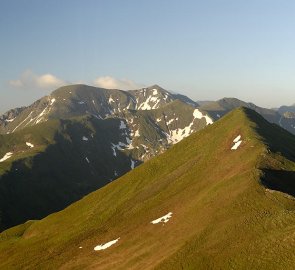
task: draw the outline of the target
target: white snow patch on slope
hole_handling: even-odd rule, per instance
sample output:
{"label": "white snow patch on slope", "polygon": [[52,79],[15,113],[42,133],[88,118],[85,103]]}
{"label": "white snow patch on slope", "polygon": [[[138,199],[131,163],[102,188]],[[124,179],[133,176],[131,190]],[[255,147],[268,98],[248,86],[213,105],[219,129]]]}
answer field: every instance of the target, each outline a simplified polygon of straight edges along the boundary
{"label": "white snow patch on slope", "polygon": [[120,237],[116,239],[108,242],[104,244],[98,245],[95,247],[94,248],[95,251],[98,251],[106,249],[113,245],[119,241]]}
{"label": "white snow patch on slope", "polygon": [[29,115],[19,124],[16,126],[12,132],[13,132],[25,122],[26,122],[26,120],[30,117],[33,112],[32,110]]}
{"label": "white snow patch on slope", "polygon": [[[170,130],[170,134],[165,133],[169,142],[174,144],[189,136],[193,131],[192,127],[194,123],[195,119],[200,119],[205,118],[206,122],[207,125],[213,123],[212,119],[207,115],[205,113],[205,115],[197,109],[195,109],[193,113],[193,117],[194,117],[191,123],[187,126],[183,128],[178,128],[174,130]],[[167,122],[167,125],[170,124],[171,120]]]}
{"label": "white snow patch on slope", "polygon": [[167,223],[170,219],[171,218],[173,213],[171,212],[170,212],[164,216],[161,217],[155,220],[151,221],[152,224],[165,223]]}
{"label": "white snow patch on slope", "polygon": [[49,105],[47,105],[43,111],[36,117],[36,121],[35,119],[31,119],[29,123],[33,120],[35,120],[35,124],[38,124],[40,122],[44,122],[44,119],[45,121],[47,120],[45,119],[44,118],[44,115],[49,113],[51,109],[51,107],[49,106],[53,105],[56,100],[57,99],[53,98],[50,101]]}
{"label": "white snow patch on slope", "polygon": [[167,122],[165,123],[168,125],[175,121],[175,119],[172,119]]}
{"label": "white snow patch on slope", "polygon": [[[160,101],[160,99],[156,97],[150,96],[145,100],[145,101],[138,106],[137,107],[138,110],[146,110],[157,109],[158,107],[158,105]],[[154,105],[152,106],[149,104],[153,103]]]}
{"label": "white snow patch on slope", "polygon": [[52,98],[50,102],[50,105],[53,105],[56,100],[55,98]]}
{"label": "white snow patch on slope", "polygon": [[87,156],[86,158],[85,158],[88,163],[90,163],[89,159],[88,158]]}
{"label": "white snow patch on slope", "polygon": [[32,143],[28,142],[26,142],[26,144],[28,147],[33,148],[34,146]]}
{"label": "white snow patch on slope", "polygon": [[116,144],[111,143],[112,146],[111,147],[113,151],[113,155],[116,156],[117,156],[116,149],[119,150],[123,150],[122,147],[127,146],[125,143],[119,142],[120,143]]}
{"label": "white snow patch on slope", "polygon": [[84,141],[88,141],[89,139],[85,136],[83,136],[82,139]]}
{"label": "white snow patch on slope", "polygon": [[135,167],[135,161],[131,159],[131,169],[133,170]]}
{"label": "white snow patch on slope", "polygon": [[12,152],[8,152],[8,154],[7,152],[1,160],[0,158],[0,162],[2,162],[10,158],[13,154]]}
{"label": "white snow patch on slope", "polygon": [[235,150],[238,149],[238,148],[242,142],[241,137],[241,135],[238,135],[233,141],[234,144],[231,148],[231,150]]}
{"label": "white snow patch on slope", "polygon": [[45,107],[45,109],[37,116],[36,123],[37,124],[41,121],[43,120],[43,116],[45,113],[47,109],[47,107]]}
{"label": "white snow patch on slope", "polygon": [[238,149],[238,148],[240,145],[242,141],[239,141],[235,143],[234,146],[232,146],[231,150],[235,150]]}
{"label": "white snow patch on slope", "polygon": [[158,94],[158,90],[157,89],[153,89],[153,95],[157,95]]}
{"label": "white snow patch on slope", "polygon": [[[133,149],[134,149],[134,146],[132,144],[132,140],[129,139],[131,138],[126,137],[126,143],[120,142],[118,142],[118,144],[111,143],[111,147],[113,151],[113,155],[116,156],[117,156],[116,150]],[[125,148],[122,148],[123,147]]]}
{"label": "white snow patch on slope", "polygon": [[115,156],[117,156],[116,149],[114,146],[111,147],[113,151],[113,156],[117,157]]}
{"label": "white snow patch on slope", "polygon": [[204,114],[197,109],[195,109],[193,115],[194,117],[198,119],[202,119],[204,117],[206,121],[207,126],[209,124],[213,124],[213,122],[211,118],[206,114]]}
{"label": "white snow patch on slope", "polygon": [[126,137],[126,141],[128,145],[132,144],[132,140],[129,139],[131,138]]}
{"label": "white snow patch on slope", "polygon": [[111,102],[115,103],[115,102],[111,96],[110,95],[108,102],[111,103]]}
{"label": "white snow patch on slope", "polygon": [[152,109],[157,109],[159,106],[158,105],[160,101],[160,99],[157,99],[155,104],[153,105]]}
{"label": "white snow patch on slope", "polygon": [[145,102],[141,103],[139,107],[138,106],[138,110],[150,110],[152,109],[150,105],[149,104],[150,100],[152,96],[149,96],[146,100]]}
{"label": "white snow patch on slope", "polygon": [[162,119],[161,118],[157,118],[156,120],[157,122],[161,122]]}
{"label": "white snow patch on slope", "polygon": [[142,144],[141,145],[144,149],[146,152],[148,148],[146,145]]}
{"label": "white snow patch on slope", "polygon": [[83,101],[80,101],[77,103],[81,105],[84,104],[86,103]]}
{"label": "white snow patch on slope", "polygon": [[4,121],[8,122],[12,122],[16,119],[14,118],[12,119],[7,119]]}
{"label": "white snow patch on slope", "polygon": [[127,128],[126,123],[125,125],[124,121],[121,120],[120,123],[119,129],[123,129]]}
{"label": "white snow patch on slope", "polygon": [[239,135],[233,140],[234,143],[238,143],[236,142],[240,141],[241,137],[241,135]]}

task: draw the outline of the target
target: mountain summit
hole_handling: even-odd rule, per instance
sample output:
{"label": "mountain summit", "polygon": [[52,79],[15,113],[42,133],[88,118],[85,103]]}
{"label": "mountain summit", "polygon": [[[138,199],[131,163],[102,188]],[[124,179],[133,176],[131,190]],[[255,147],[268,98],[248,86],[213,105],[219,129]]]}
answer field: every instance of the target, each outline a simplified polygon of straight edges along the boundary
{"label": "mountain summit", "polygon": [[0,231],[24,222],[29,219],[40,219],[51,213],[60,210],[89,193],[107,184],[140,164],[161,153],[184,138],[208,125],[213,123],[212,119],[204,112],[195,107],[192,101],[182,96],[176,96],[157,86],[132,91],[110,90],[81,85],[72,85],[59,88],[50,95],[39,100],[27,108],[15,109],[2,116],[2,129],[8,134],[0,134]]}
{"label": "mountain summit", "polygon": [[293,233],[295,224],[295,200],[290,194],[294,193],[295,157],[295,137],[278,126],[269,123],[257,113],[247,108],[238,108],[218,121],[197,133],[193,134],[157,157],[148,161],[107,186],[85,197],[64,210],[49,216],[40,221],[31,221],[0,233],[0,268],[33,269],[47,268],[59,269],[213,269],[293,269],[295,257],[293,249],[295,238]]}
{"label": "mountain summit", "polygon": [[157,85],[137,90],[123,91],[124,90],[105,89],[79,84],[77,85],[71,85],[62,87],[54,91],[49,95],[38,100],[28,107],[24,107],[11,110],[7,112],[0,117],[0,133],[11,133],[26,127],[35,125],[46,121],[50,119],[62,119],[85,115],[92,115],[100,119],[103,119],[122,112],[126,110],[147,110],[158,109],[176,100],[180,100],[195,107],[198,104],[184,96],[172,94]]}

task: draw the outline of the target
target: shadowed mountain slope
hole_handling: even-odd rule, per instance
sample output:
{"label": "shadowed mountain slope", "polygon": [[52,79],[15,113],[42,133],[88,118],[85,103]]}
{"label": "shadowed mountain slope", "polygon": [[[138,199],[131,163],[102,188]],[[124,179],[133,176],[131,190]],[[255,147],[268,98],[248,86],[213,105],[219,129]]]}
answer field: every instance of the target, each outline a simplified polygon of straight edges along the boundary
{"label": "shadowed mountain slope", "polygon": [[41,124],[24,129],[8,135],[0,135],[0,151],[1,155],[0,166],[0,230],[33,219],[41,218],[53,212],[58,211],[92,191],[101,187],[132,169],[141,162],[135,159],[130,151],[119,151],[113,144],[121,141],[127,143],[125,139],[127,130],[120,130],[121,120],[115,119],[99,120],[90,116],[68,120],[51,120]]}

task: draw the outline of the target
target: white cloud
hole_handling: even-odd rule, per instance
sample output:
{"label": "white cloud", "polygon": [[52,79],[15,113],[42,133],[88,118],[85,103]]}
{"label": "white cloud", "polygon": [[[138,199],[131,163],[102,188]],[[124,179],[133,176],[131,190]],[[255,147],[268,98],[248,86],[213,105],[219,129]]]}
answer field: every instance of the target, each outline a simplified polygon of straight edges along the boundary
{"label": "white cloud", "polygon": [[[45,74],[39,75],[35,73],[31,70],[27,70],[22,73],[18,79],[9,81],[9,85],[15,88],[30,90],[43,90],[45,91],[52,90],[64,85],[69,84],[69,83],[49,73]],[[98,87],[110,89],[115,89],[128,90],[137,89],[145,87],[145,85],[136,83],[130,80],[126,79],[117,79],[113,77],[109,76],[103,76],[95,79],[92,84]],[[88,83],[83,81],[78,81],[74,83],[78,83]]]}
{"label": "white cloud", "polygon": [[102,76],[104,77],[99,77],[94,80],[93,84],[98,87],[109,89],[116,89],[127,90],[138,89],[144,87],[144,85],[136,83],[130,80],[124,79],[117,79],[113,77],[109,76]]}
{"label": "white cloud", "polygon": [[28,89],[33,89],[37,88],[46,89],[53,89],[61,86],[66,84],[66,82],[62,80],[51,74],[47,74],[39,75],[36,74],[30,70],[25,70],[21,75],[19,79],[9,81],[9,84],[13,87]]}

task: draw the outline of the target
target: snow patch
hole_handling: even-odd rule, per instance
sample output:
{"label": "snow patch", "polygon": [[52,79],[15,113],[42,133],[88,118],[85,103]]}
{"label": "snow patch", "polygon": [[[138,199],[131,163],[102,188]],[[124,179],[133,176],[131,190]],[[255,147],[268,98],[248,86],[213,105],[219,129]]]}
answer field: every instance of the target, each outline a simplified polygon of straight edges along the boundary
{"label": "snow patch", "polygon": [[126,129],[127,127],[125,123],[123,123],[125,122],[121,120],[120,123],[119,129]]}
{"label": "snow patch", "polygon": [[104,244],[98,245],[95,247],[94,248],[95,251],[98,251],[106,249],[113,245],[119,241],[120,237],[116,239],[108,242]]}
{"label": "snow patch", "polygon": [[172,119],[167,122],[165,123],[168,125],[170,125],[173,121],[174,123],[175,119]]}
{"label": "snow patch", "polygon": [[43,116],[45,113],[47,109],[47,107],[45,107],[45,109],[37,116],[36,123],[37,124],[41,121],[43,120]]}
{"label": "snow patch", "polygon": [[231,150],[234,150],[238,149],[238,148],[242,142],[243,141],[239,139],[241,139],[241,135],[238,135],[233,141],[234,144],[231,148]]}
{"label": "snow patch", "polygon": [[241,137],[241,135],[239,135],[233,140],[234,143],[238,143],[236,142],[240,141]]}
{"label": "snow patch", "polygon": [[141,145],[144,149],[146,152],[148,148],[146,145],[142,144]]}
{"label": "snow patch", "polygon": [[53,105],[56,100],[55,98],[52,98],[50,102],[50,105]]}
{"label": "snow patch", "polygon": [[111,96],[110,95],[108,102],[111,103],[111,102],[115,103],[115,102]]}
{"label": "snow patch", "polygon": [[131,159],[131,169],[133,170],[135,167],[135,161]]}
{"label": "snow patch", "polygon": [[[156,97],[150,96],[149,96],[146,100],[137,107],[138,110],[146,110],[157,109],[158,107],[158,105],[160,101],[160,99]],[[150,104],[151,102],[153,105],[152,107]]]}
{"label": "snow patch", "polygon": [[117,157],[115,156],[117,156],[116,149],[114,146],[111,147],[113,151],[113,156]]}
{"label": "snow patch", "polygon": [[10,158],[13,154],[12,152],[7,152],[1,160],[0,158],[0,162],[2,162]]}
{"label": "snow patch", "polygon": [[83,136],[82,139],[84,141],[88,141],[89,139],[85,136]]}
{"label": "snow patch", "polygon": [[77,103],[81,105],[84,104],[86,103],[83,101],[80,101]]}
{"label": "snow patch", "polygon": [[116,156],[117,156],[116,149],[119,150],[123,150],[122,147],[127,146],[125,143],[119,142],[120,143],[116,144],[111,143],[112,146],[111,147],[113,151],[113,155]]}
{"label": "snow patch", "polygon": [[29,115],[19,124],[16,126],[12,132],[13,132],[25,122],[26,122],[26,120],[30,117],[33,112],[32,110]]}
{"label": "snow patch", "polygon": [[235,150],[238,149],[238,148],[240,145],[242,141],[238,141],[238,142],[233,145],[235,146],[232,146],[231,150]]}
{"label": "snow patch", "polygon": [[88,158],[87,156],[86,158],[85,158],[88,163],[90,163],[89,159]]}
{"label": "snow patch", "polygon": [[12,119],[7,119],[4,121],[9,122],[13,122],[14,121],[16,117]]}
{"label": "snow patch", "polygon": [[207,125],[212,124],[213,124],[213,122],[211,118],[206,114],[204,114],[197,109],[195,109],[193,114],[194,118],[200,119],[205,118],[206,122]]}
{"label": "snow patch", "polygon": [[171,212],[170,212],[164,216],[161,217],[155,220],[151,221],[152,224],[165,223],[167,223],[170,219],[171,218],[173,213]]}
{"label": "snow patch", "polygon": [[32,143],[26,142],[26,145],[31,148],[35,147],[34,146]]}
{"label": "snow patch", "polygon": [[[174,130],[170,130],[170,134],[164,133],[166,136],[169,142],[174,144],[180,141],[186,137],[187,137],[193,132],[193,128],[192,127],[194,123],[195,119],[200,119],[205,118],[206,122],[206,125],[211,124],[214,122],[212,120],[208,115],[204,114],[197,109],[195,109],[193,113],[193,117],[194,117],[191,123],[187,126],[183,128],[178,128]],[[178,120],[178,118],[174,119],[173,119],[167,122],[167,126],[168,125],[172,122],[170,121]]]}

